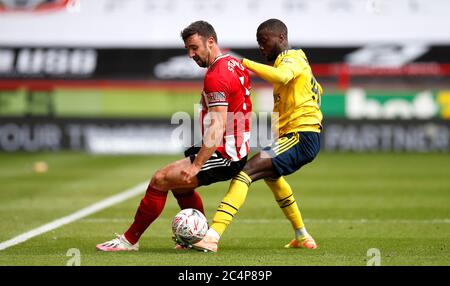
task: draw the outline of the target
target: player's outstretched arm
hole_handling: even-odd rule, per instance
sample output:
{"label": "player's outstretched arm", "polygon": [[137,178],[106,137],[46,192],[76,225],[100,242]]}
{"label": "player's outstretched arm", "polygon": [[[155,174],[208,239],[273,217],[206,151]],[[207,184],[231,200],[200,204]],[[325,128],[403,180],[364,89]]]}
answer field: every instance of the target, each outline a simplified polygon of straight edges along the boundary
{"label": "player's outstretched arm", "polygon": [[288,65],[282,64],[277,67],[273,67],[268,65],[255,62],[244,58],[241,63],[247,68],[266,81],[273,84],[286,84],[292,79],[300,73],[294,65]]}

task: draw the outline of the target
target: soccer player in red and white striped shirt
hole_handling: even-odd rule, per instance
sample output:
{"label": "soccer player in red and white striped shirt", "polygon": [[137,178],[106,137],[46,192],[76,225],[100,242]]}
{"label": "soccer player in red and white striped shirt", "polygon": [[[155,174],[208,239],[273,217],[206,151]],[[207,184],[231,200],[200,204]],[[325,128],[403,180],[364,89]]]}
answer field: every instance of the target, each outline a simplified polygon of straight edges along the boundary
{"label": "soccer player in red and white striped shirt", "polygon": [[200,186],[208,185],[215,182],[228,180],[240,172],[246,163],[249,149],[250,131],[250,115],[252,108],[250,97],[250,79],[248,70],[236,59],[226,54],[222,54],[217,42],[217,36],[213,28],[208,22],[198,21],[191,24],[182,31],[181,35],[189,56],[201,67],[207,68],[204,80],[204,86],[201,99],[202,109],[200,121],[202,126],[202,143],[199,147],[194,146],[185,151],[185,158],[169,164],[156,172],[152,178],[136,213],[134,221],[125,233],[109,241],[96,245],[97,249],[104,251],[121,251],[138,250],[139,246],[138,241],[143,233],[149,226],[161,213],[165,204],[168,191],[172,191],[182,209],[187,208],[195,208],[204,213],[202,201],[195,189]]}

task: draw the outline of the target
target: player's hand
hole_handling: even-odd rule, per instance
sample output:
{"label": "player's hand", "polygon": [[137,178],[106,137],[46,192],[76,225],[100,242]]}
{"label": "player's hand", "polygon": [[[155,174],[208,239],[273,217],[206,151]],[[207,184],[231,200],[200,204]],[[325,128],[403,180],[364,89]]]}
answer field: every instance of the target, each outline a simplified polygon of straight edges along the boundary
{"label": "player's hand", "polygon": [[201,167],[196,166],[195,164],[191,164],[185,169],[181,171],[181,175],[184,182],[189,183],[191,183],[193,178],[197,175],[201,168]]}

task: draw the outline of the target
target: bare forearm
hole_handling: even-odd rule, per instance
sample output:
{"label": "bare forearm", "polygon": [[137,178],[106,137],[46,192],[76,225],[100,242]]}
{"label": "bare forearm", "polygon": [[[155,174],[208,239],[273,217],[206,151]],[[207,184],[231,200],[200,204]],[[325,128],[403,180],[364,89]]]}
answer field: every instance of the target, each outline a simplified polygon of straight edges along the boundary
{"label": "bare forearm", "polygon": [[216,150],[222,143],[223,138],[223,134],[225,130],[225,126],[222,120],[218,118],[213,119],[211,124],[205,133],[202,146],[195,159],[193,163],[198,167],[202,167],[209,158],[213,155]]}
{"label": "bare forearm", "polygon": [[217,148],[217,146],[208,147],[204,144],[203,144],[195,159],[193,163],[194,164],[198,167],[201,168],[205,163],[214,153]]}

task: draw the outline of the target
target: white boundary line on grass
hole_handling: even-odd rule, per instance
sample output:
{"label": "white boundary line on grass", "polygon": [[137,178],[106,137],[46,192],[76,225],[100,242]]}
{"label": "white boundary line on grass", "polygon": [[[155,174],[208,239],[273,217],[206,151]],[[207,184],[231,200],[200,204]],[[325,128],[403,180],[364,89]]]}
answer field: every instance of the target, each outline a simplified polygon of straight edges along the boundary
{"label": "white boundary line on grass", "polygon": [[98,202],[80,210],[69,215],[58,219],[48,223],[39,227],[17,236],[11,239],[0,243],[0,251],[6,249],[10,247],[24,242],[34,237],[50,231],[95,213],[99,211],[124,201],[130,198],[138,195],[145,192],[148,182],[143,182],[133,187],[115,195]]}

